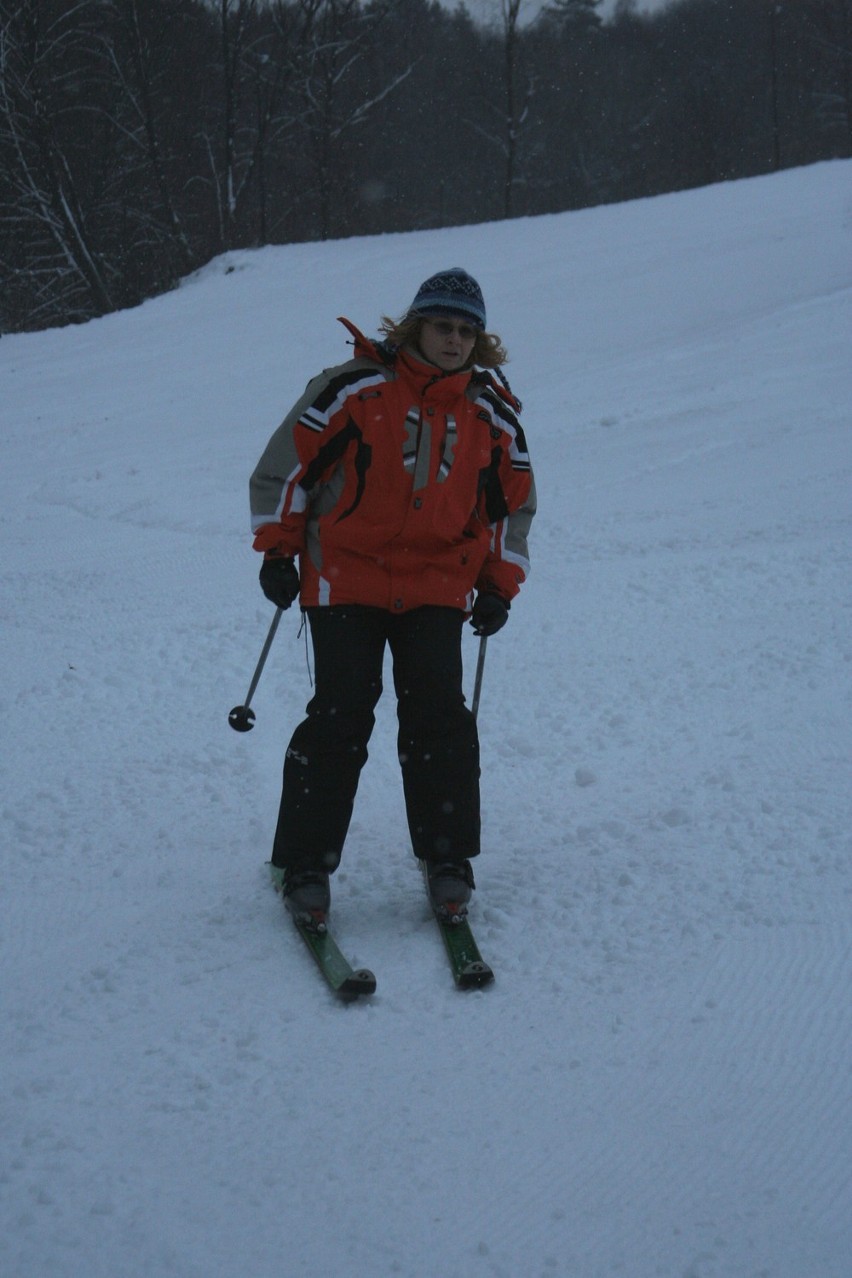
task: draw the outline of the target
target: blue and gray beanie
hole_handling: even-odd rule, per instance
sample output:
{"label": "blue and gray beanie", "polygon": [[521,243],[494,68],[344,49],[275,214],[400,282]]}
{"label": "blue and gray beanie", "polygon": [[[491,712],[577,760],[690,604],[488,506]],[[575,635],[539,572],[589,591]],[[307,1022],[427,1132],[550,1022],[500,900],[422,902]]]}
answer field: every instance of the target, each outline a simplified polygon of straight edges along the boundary
{"label": "blue and gray beanie", "polygon": [[483,296],[477,281],[460,267],[454,267],[437,273],[426,280],[420,287],[408,311],[408,315],[449,315],[461,317],[474,325],[477,329],[484,330],[486,325],[486,314]]}

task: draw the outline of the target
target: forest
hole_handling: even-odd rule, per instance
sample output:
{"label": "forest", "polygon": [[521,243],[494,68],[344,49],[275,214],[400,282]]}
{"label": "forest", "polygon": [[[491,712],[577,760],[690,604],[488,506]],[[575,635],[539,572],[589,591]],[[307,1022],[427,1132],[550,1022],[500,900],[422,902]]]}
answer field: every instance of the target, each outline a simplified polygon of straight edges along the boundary
{"label": "forest", "polygon": [[0,0],[0,334],[84,321],[162,293],[215,256],[230,249],[485,222],[617,202],[852,155],[852,0],[675,0],[651,13],[622,0],[604,17],[599,0],[556,0],[538,7],[524,0],[493,0],[493,17],[476,20],[465,7],[423,0]]}

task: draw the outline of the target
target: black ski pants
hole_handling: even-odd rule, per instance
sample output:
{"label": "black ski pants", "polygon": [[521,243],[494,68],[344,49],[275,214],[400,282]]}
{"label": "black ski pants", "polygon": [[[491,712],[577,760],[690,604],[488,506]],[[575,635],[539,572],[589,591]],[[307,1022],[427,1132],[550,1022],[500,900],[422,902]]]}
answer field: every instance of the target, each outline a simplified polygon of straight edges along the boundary
{"label": "black ski pants", "polygon": [[382,691],[383,658],[386,644],[391,651],[398,717],[398,750],[410,836],[415,854],[428,861],[455,860],[477,856],[480,842],[479,747],[476,720],[465,704],[462,688],[461,638],[464,613],[452,608],[427,606],[399,614],[372,607],[341,605],[307,609],[314,653],[315,689],[304,720],[294,732],[285,756],[282,797],[272,856],[273,864],[293,870],[312,869],[333,872],[339,864],[374,723],[374,710]]}

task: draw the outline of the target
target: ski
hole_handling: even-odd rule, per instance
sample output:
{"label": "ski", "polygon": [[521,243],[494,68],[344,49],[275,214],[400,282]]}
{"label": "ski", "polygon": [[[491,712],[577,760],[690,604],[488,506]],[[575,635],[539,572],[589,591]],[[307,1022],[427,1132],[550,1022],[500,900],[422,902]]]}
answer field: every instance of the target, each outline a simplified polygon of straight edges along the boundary
{"label": "ski", "polygon": [[456,922],[436,916],[436,920],[439,926],[456,985],[461,989],[479,988],[490,984],[494,979],[494,971],[482,958],[468,920],[464,917]]}
{"label": "ski", "polygon": [[[489,984],[494,980],[494,972],[487,962],[482,958],[466,913],[456,917],[443,916],[432,908],[440,931],[456,986],[461,989],[480,988]],[[421,861],[421,869],[426,883],[426,864]]]}
{"label": "ski", "polygon": [[[372,971],[365,968],[355,969],[344,955],[329,929],[325,918],[298,917],[292,916],[297,931],[316,962],[329,988],[342,999],[351,999],[375,993],[376,979]],[[281,894],[282,874],[270,865],[272,883],[277,893]]]}
{"label": "ski", "polygon": [[373,994],[376,989],[376,978],[372,971],[366,968],[354,969],[346,957],[325,924],[322,931],[314,925],[294,919],[296,928],[315,960],[330,989],[341,998],[353,998]]}

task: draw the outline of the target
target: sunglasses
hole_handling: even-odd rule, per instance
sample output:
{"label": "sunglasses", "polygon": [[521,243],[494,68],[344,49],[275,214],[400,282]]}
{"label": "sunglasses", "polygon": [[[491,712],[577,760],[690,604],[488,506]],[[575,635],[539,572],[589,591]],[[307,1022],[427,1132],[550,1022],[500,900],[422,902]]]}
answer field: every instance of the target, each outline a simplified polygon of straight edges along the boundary
{"label": "sunglasses", "polygon": [[437,332],[446,337],[456,332],[463,341],[471,341],[476,339],[477,331],[473,326],[463,323],[454,323],[445,319],[433,319],[429,318],[427,321]]}

